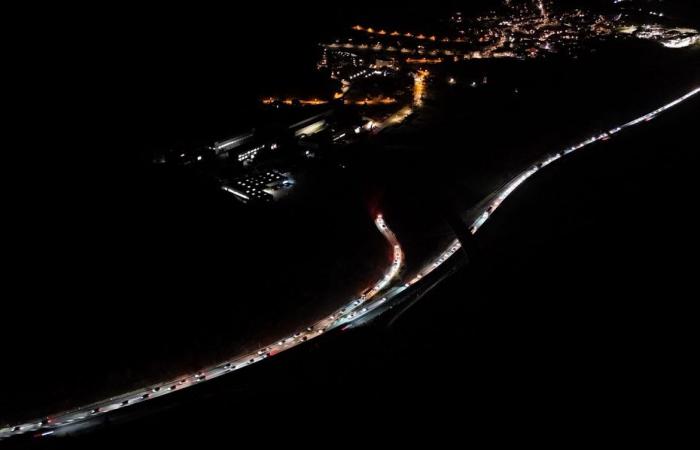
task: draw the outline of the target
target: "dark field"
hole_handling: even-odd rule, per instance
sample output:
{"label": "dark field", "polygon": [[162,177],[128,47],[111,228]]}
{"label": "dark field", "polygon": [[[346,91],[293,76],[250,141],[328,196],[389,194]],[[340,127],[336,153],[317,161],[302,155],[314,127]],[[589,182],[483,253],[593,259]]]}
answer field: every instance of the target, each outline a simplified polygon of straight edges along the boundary
{"label": "dark field", "polygon": [[[609,426],[626,427],[631,423],[663,425],[658,413],[681,425],[689,419],[673,406],[691,389],[695,376],[692,362],[693,266],[686,260],[697,252],[696,220],[688,207],[693,204],[695,150],[686,144],[696,136],[692,125],[699,108],[696,100],[642,128],[563,160],[537,176],[505,203],[478,236],[476,259],[389,326],[389,318],[368,328],[339,334],[201,388],[199,392],[164,404],[134,423],[117,418],[100,432],[77,438],[70,444],[88,447],[105,444],[125,445],[135,441],[163,445],[207,439],[224,440],[240,434],[269,442],[306,443],[311,419],[315,435],[327,438],[360,415],[368,426],[380,422],[377,439],[407,439],[418,436],[438,442],[459,438],[472,442],[499,423],[519,432],[537,432],[544,422],[558,429],[551,434],[582,432],[592,416],[599,425],[588,437]],[[271,422],[281,434],[266,435]],[[333,414],[318,412],[329,405]],[[431,419],[420,419],[428,410]],[[396,437],[395,429],[406,431]]]}
{"label": "dark field", "polygon": [[[433,21],[456,7],[452,1],[426,13],[422,5],[409,6],[399,17],[395,5],[332,9],[322,22],[288,5],[268,15],[264,32],[251,24],[231,30],[224,16],[174,37],[192,19],[186,11],[172,11],[159,27],[144,14],[126,42],[111,33],[99,61],[88,59],[91,70],[104,66],[109,75],[104,81],[83,70],[81,78],[57,82],[59,112],[41,109],[51,124],[25,137],[3,170],[8,185],[6,289],[12,296],[2,304],[3,369],[0,378],[0,423],[36,417],[184,373],[274,341],[346,303],[381,277],[392,256],[372,220],[381,210],[406,251],[409,274],[454,238],[444,218],[463,213],[536,158],[639,116],[689,91],[700,79],[700,50],[672,51],[650,42],[609,42],[573,61],[555,57],[534,61],[475,61],[432,68],[426,105],[404,125],[320,159],[298,171],[298,183],[290,198],[270,208],[243,206],[222,193],[208,177],[183,170],[152,167],[145,162],[153,151],[199,145],[245,130],[271,117],[258,106],[261,95],[317,89],[317,43],[358,22],[408,26]],[[671,399],[684,397],[692,386],[693,261],[698,249],[695,214],[699,103],[697,98],[661,116],[554,164],[530,180],[503,205],[477,236],[477,251],[466,266],[395,320],[398,310],[365,328],[335,333],[233,375],[110,418],[96,433],[43,444],[47,448],[124,446],[139,442],[163,446],[198,440],[239,443],[240,437],[309,445],[314,434],[352,436],[356,427],[378,427],[382,436],[408,427],[426,413],[442,425],[429,427],[433,442],[469,431],[486,416],[504,420],[504,410],[522,418],[541,408],[573,422],[594,415],[603,421],[673,409]],[[73,84],[88,88],[78,117],[64,115],[64,106],[77,104]],[[486,77],[489,83],[472,88],[469,82]]]}

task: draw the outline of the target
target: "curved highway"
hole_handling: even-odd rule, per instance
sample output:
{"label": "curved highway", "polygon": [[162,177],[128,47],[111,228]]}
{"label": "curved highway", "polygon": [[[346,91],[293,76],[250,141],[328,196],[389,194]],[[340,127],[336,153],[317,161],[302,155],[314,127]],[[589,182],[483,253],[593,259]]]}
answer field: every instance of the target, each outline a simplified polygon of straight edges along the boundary
{"label": "curved highway", "polygon": [[[469,232],[474,235],[486,222],[498,207],[519,187],[528,179],[540,170],[567,155],[599,141],[607,140],[625,129],[651,121],[660,114],[670,109],[700,93],[700,86],[669,103],[625,124],[589,138],[580,143],[553,154],[549,154],[521,172],[499,189],[488,196],[470,211],[470,216],[475,217],[470,223]],[[451,258],[461,247],[459,240],[455,239],[433,260],[420,270],[408,281],[389,290],[381,299],[370,302],[362,309],[361,314],[356,314],[352,318],[346,317],[341,318],[339,322],[348,323],[354,321],[371,312],[386,302],[390,302],[412,286],[419,282]]]}
{"label": "curved highway", "polygon": [[[399,242],[380,214],[375,218],[375,224],[392,248],[393,256],[391,264],[381,279],[361,295],[334,313],[310,325],[298,332],[252,352],[234,357],[229,360],[187,376],[150,386],[75,409],[24,423],[0,428],[0,440],[16,435],[33,432],[38,436],[45,436],[60,432],[96,416],[165,395],[222,375],[241,369],[314,338],[329,330],[349,324],[372,312],[380,306],[399,298],[403,292],[409,289],[446,262],[462,247],[456,239],[441,253],[413,276],[409,281],[392,285],[404,265],[404,255]],[[469,227],[470,233],[475,234],[510,195],[529,178],[540,170],[567,155],[599,141],[607,140],[626,129],[652,120],[657,116],[700,93],[700,86],[660,108],[622,125],[587,139],[580,143],[553,154],[548,155],[527,168],[490,196],[471,212],[474,218]]]}
{"label": "curved highway", "polygon": [[382,278],[369,288],[360,296],[332,314],[304,328],[290,336],[285,337],[254,351],[233,357],[219,364],[203,369],[193,374],[187,375],[136,390],[104,400],[70,410],[20,424],[0,427],[0,440],[16,435],[35,432],[37,437],[47,436],[67,431],[85,421],[115,410],[137,404],[166,395],[243,368],[298,345],[340,325],[346,317],[352,318],[364,312],[363,305],[371,300],[391,283],[399,273],[404,263],[404,256],[399,242],[384,220],[380,213],[375,220],[375,224],[392,248],[392,261]]}

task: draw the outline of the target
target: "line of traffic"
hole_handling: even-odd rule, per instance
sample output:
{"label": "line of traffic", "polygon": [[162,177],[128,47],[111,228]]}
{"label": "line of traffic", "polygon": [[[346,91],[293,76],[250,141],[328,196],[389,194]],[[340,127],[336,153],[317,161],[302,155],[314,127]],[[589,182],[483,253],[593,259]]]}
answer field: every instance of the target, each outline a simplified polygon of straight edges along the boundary
{"label": "line of traffic", "polygon": [[[356,320],[396,297],[428,275],[455,255],[461,247],[460,242],[456,239],[440,254],[406,283],[390,288],[382,298],[375,300],[378,294],[388,288],[399,273],[404,263],[404,255],[394,233],[389,229],[381,215],[374,220],[378,228],[392,247],[393,251],[392,263],[384,276],[361,296],[334,313],[296,333],[265,347],[187,376],[138,390],[66,412],[39,419],[22,424],[0,428],[0,440],[16,435],[32,432],[41,432],[36,436],[47,436],[55,430],[105,413],[166,395],[243,368],[294,347],[329,330]],[[476,233],[511,194],[528,179],[543,168],[565,156],[599,141],[608,139],[625,129],[653,119],[659,114],[670,109],[700,93],[700,88],[696,88],[679,98],[643,116],[556,153],[547,156],[532,166],[527,168],[493,195],[493,200],[482,207],[469,229],[472,234]]]}
{"label": "line of traffic", "polygon": [[160,397],[241,369],[296,346],[344,323],[346,318],[353,319],[362,309],[362,305],[370,301],[380,292],[384,290],[399,273],[404,263],[404,256],[399,242],[380,213],[375,220],[375,224],[392,248],[392,262],[382,277],[359,297],[332,314],[293,334],[278,340],[269,345],[197,372],[193,375],[187,375],[161,383],[136,390],[88,405],[18,425],[4,427],[0,429],[0,440],[11,436],[40,431],[38,437],[49,435],[48,431],[54,431],[106,413]]}

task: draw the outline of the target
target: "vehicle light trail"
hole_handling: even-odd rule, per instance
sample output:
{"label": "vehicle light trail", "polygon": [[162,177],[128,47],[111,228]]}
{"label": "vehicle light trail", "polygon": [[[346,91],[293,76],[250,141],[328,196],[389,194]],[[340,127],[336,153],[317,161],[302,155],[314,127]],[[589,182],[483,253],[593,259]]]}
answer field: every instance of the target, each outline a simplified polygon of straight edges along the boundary
{"label": "vehicle light trail", "polygon": [[[294,347],[327,331],[352,322],[362,317],[379,306],[388,302],[424,278],[451,258],[462,246],[456,238],[437,258],[430,262],[409,281],[400,286],[389,287],[404,265],[404,256],[398,241],[383,219],[382,215],[378,215],[375,220],[376,225],[392,247],[393,251],[392,263],[383,277],[360,297],[334,313],[296,333],[267,346],[198,372],[194,375],[189,375],[134,391],[72,410],[22,424],[0,428],[0,440],[16,435],[43,430],[39,436],[44,436],[68,426],[105,413],[165,395],[242,368]],[[609,139],[625,129],[648,121],[700,93],[700,86],[675,100],[643,116],[556,153],[548,155],[519,174],[511,181],[492,195],[493,199],[476,211],[478,215],[468,230],[475,235],[497,208],[519,187],[535,173],[563,157],[596,142]],[[373,301],[377,294],[390,288],[380,300]]]}
{"label": "vehicle light trail", "polygon": [[[533,165],[524,170],[498,191],[492,195],[493,199],[476,212],[478,215],[469,228],[470,233],[475,234],[486,222],[497,208],[518,188],[533,175],[540,170],[567,155],[599,141],[607,140],[627,128],[650,121],[658,115],[670,109],[700,93],[700,87],[647,114],[618,127],[613,128],[606,132],[589,138],[578,144],[567,148],[557,153],[548,155]],[[445,262],[449,258],[454,255],[461,246],[460,242],[456,238],[436,259],[421,271],[405,285],[406,289],[419,281]]]}
{"label": "vehicle light trail", "polygon": [[199,371],[192,375],[184,375],[168,381],[136,390],[104,400],[22,424],[0,428],[0,440],[13,436],[42,430],[38,437],[51,435],[57,431],[87,419],[91,419],[111,411],[120,409],[169,394],[240,369],[292,348],[354,319],[364,309],[363,305],[371,300],[379,293],[386,289],[399,273],[404,263],[404,255],[398,240],[386,223],[383,217],[380,213],[375,219],[375,224],[392,249],[392,262],[380,280],[379,280],[359,297],[335,312],[298,332],[254,351],[233,357],[227,361]]}

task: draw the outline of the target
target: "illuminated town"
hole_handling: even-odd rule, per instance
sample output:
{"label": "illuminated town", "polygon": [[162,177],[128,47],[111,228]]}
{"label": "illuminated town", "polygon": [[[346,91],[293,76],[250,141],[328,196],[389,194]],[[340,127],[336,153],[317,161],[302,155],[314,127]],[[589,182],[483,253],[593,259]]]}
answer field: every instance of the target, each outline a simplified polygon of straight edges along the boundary
{"label": "illuminated town", "polygon": [[[578,58],[600,43],[638,39],[650,40],[670,49],[680,49],[700,45],[700,32],[694,29],[663,25],[664,14],[649,6],[639,8],[624,1],[613,2],[614,8],[603,14],[578,8],[568,9],[557,8],[544,1],[506,1],[489,14],[468,18],[456,10],[436,31],[385,28],[378,24],[356,24],[341,33],[344,37],[319,44],[321,54],[317,66],[318,71],[325,73],[338,84],[337,90],[324,96],[305,97],[271,96],[261,99],[262,104],[271,108],[323,108],[343,106],[353,107],[354,120],[339,119],[337,113],[326,110],[289,126],[289,130],[296,138],[306,157],[311,158],[325,145],[347,145],[403,121],[412,115],[415,108],[422,108],[431,75],[436,66],[453,67],[474,60],[503,59],[522,60],[558,57]],[[248,170],[256,168],[256,160],[277,154],[284,136],[263,142],[250,132],[206,148],[160,157],[156,161],[190,165],[212,157],[219,159],[232,158]],[[242,190],[228,185],[239,183],[236,179],[222,180],[222,188],[242,201],[267,202],[279,197],[280,188],[292,186],[292,174],[284,168],[273,168],[273,173],[284,172],[284,184],[280,180]],[[474,87],[488,83],[488,77],[468,81]],[[457,83],[453,76],[447,82]]]}
{"label": "illuminated town", "polygon": [[[650,365],[664,366],[678,340],[654,320],[667,304],[674,316],[689,302],[675,273],[684,268],[695,231],[683,214],[695,199],[693,158],[698,148],[695,111],[700,97],[700,35],[696,19],[660,0],[559,1],[553,0],[484,0],[487,7],[415,5],[401,15],[396,9],[340,5],[311,11],[291,4],[277,12],[262,4],[259,20],[228,41],[229,24],[210,41],[184,26],[186,37],[173,45],[174,60],[143,86],[128,112],[115,114],[119,128],[139,128],[129,114],[145,116],[132,173],[108,162],[120,182],[100,181],[98,192],[117,191],[117,200],[91,203],[82,209],[87,218],[56,239],[68,247],[50,256],[76,254],[86,269],[54,263],[50,271],[70,271],[63,279],[102,283],[101,289],[84,288],[91,307],[64,315],[47,313],[55,328],[32,330],[40,344],[11,341],[7,372],[16,381],[26,371],[43,380],[8,389],[0,416],[0,441],[32,448],[76,442],[98,449],[108,440],[124,445],[156,434],[159,446],[178,445],[181,432],[217,446],[236,445],[239,433],[259,443],[285,426],[305,430],[304,446],[320,425],[312,413],[342,417],[326,429],[349,436],[374,418],[377,404],[395,408],[380,420],[402,413],[425,420],[439,411],[456,416],[454,408],[473,405],[475,415],[523,396],[526,407],[573,392],[583,397],[603,392],[594,402],[599,409],[628,382],[634,397],[653,382],[631,382]],[[144,57],[102,89],[130,92],[129,78],[144,76],[146,63],[161,54],[139,41]],[[61,207],[40,223],[68,220],[67,196],[55,196]],[[227,56],[218,62],[200,56],[211,42],[220,42]],[[81,256],[74,230],[84,233],[89,256]],[[59,296],[60,283],[46,277],[51,299]],[[53,185],[32,173],[33,182],[50,192]],[[452,404],[424,408],[417,399]],[[53,261],[22,249],[23,258]],[[607,386],[615,367],[624,375]],[[71,285],[66,304],[81,291]],[[62,365],[61,353],[80,363]],[[158,108],[144,106],[152,95]],[[667,267],[674,275],[656,278]],[[164,96],[152,94],[162,82]]]}

